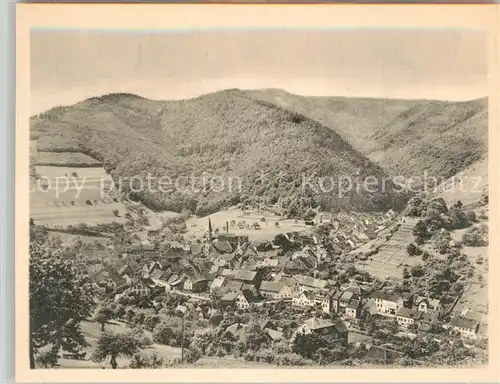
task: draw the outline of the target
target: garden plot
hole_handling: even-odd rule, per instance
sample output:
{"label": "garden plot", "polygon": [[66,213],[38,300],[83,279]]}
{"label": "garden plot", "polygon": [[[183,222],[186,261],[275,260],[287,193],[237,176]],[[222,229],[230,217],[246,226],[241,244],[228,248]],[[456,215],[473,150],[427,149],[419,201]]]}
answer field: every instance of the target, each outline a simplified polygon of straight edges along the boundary
{"label": "garden plot", "polygon": [[411,266],[421,264],[421,257],[410,257],[406,251],[406,247],[414,240],[412,232],[414,224],[413,220],[410,222],[402,223],[399,229],[392,236],[389,240],[380,246],[378,253],[372,256],[367,260],[359,263],[358,267],[363,270],[380,279],[390,278],[399,279],[403,279],[404,269],[406,265]]}

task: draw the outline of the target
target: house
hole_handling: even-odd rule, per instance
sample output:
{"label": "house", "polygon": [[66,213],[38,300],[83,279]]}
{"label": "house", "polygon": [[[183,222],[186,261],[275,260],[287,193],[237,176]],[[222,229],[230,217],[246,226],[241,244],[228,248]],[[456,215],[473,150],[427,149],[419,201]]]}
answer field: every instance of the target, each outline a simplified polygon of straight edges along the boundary
{"label": "house", "polygon": [[248,309],[253,303],[257,302],[257,298],[248,290],[243,290],[238,292],[230,292],[226,294],[221,298],[221,302],[228,304],[234,304],[239,309]]}
{"label": "house", "polygon": [[239,281],[238,281],[233,280],[229,281],[225,284],[224,289],[226,291],[239,292],[242,288],[244,284],[243,282]]}
{"label": "house", "polygon": [[169,286],[168,281],[172,274],[170,270],[165,271],[159,270],[161,269],[156,269],[150,276],[151,279],[155,285],[167,288],[168,287],[169,289]]}
{"label": "house", "polygon": [[223,320],[223,316],[222,314],[219,310],[213,309],[209,312],[209,319],[210,323],[214,326],[218,326],[221,322]]}
{"label": "house", "polygon": [[315,220],[316,224],[321,225],[332,225],[334,221],[334,218],[332,214],[328,213],[322,213],[318,214]]}
{"label": "house", "polygon": [[128,264],[124,264],[119,270],[118,273],[122,276],[126,275],[130,277],[134,275],[135,273],[134,269],[127,263]]}
{"label": "house", "polygon": [[210,293],[214,293],[214,290],[222,288],[225,284],[226,283],[226,279],[223,277],[216,277],[212,282],[210,286]]}
{"label": "house", "polygon": [[339,312],[345,312],[346,307],[351,303],[351,301],[356,299],[357,297],[353,292],[349,291],[343,291],[338,300],[339,306]]}
{"label": "house", "polygon": [[148,240],[148,235],[147,231],[140,231],[142,232],[137,232],[132,235],[130,239],[130,242],[133,244],[140,244],[143,242]]}
{"label": "house", "polygon": [[295,278],[287,276],[281,273],[278,273],[275,277],[274,281],[277,282],[285,284],[291,289],[294,294],[300,292],[300,286],[298,282]]}
{"label": "house", "polygon": [[407,328],[413,325],[416,325],[416,320],[418,320],[420,314],[418,310],[414,309],[410,309],[405,307],[402,307],[397,311],[396,318],[398,325],[402,327]]}
{"label": "house", "polygon": [[331,308],[335,313],[339,313],[341,308],[339,302],[340,302],[340,298],[343,294],[343,291],[339,290],[336,290],[331,297]]}
{"label": "house", "polygon": [[302,307],[313,307],[315,304],[315,294],[312,292],[308,291],[304,291],[297,296],[292,298],[292,305]]}
{"label": "house", "polygon": [[233,279],[236,281],[240,281],[246,283],[250,283],[256,285],[260,284],[260,277],[257,271],[255,271],[244,269],[240,269],[235,271]]}
{"label": "house", "polygon": [[274,271],[278,270],[279,261],[278,259],[266,258],[258,263],[257,266],[260,267],[268,267],[272,270]]}
{"label": "house", "polygon": [[353,300],[349,302],[349,303],[345,308],[345,313],[347,317],[354,318],[356,319],[360,317],[361,311],[361,302],[358,300]]}
{"label": "house", "polygon": [[236,235],[232,233],[229,233],[225,232],[227,233],[222,233],[218,234],[217,239],[217,240],[222,241],[226,241],[233,247],[237,249],[238,245],[244,244],[249,242],[249,237],[244,235]]}
{"label": "house", "polygon": [[186,276],[172,275],[169,279],[167,283],[171,290],[172,289],[178,289],[184,285],[181,284],[183,284],[185,277]]}
{"label": "house", "polygon": [[235,271],[230,269],[224,268],[222,268],[218,270],[217,274],[219,277],[232,278],[234,277],[235,273]]}
{"label": "house", "polygon": [[258,298],[249,290],[246,289],[239,292],[237,297],[236,300],[236,304],[238,308],[242,309],[246,309],[251,305],[254,303],[258,302]]}
{"label": "house", "polygon": [[272,343],[278,342],[282,340],[283,338],[283,333],[269,328],[265,328],[264,330],[268,335],[271,340]]}
{"label": "house", "polygon": [[434,316],[422,311],[415,309],[410,309],[405,307],[401,307],[397,313],[396,318],[398,325],[404,328],[407,328],[413,325],[420,327],[422,326],[429,327],[434,323]]}
{"label": "house", "polygon": [[456,316],[451,319],[450,324],[452,330],[459,333],[462,338],[473,339],[477,337],[479,329],[480,322],[474,319],[467,318],[460,316]]}
{"label": "house", "polygon": [[431,299],[426,297],[422,297],[418,296],[414,301],[414,308],[426,313],[436,316],[437,318],[441,318],[444,314],[445,310],[443,305],[440,300],[436,299]]}
{"label": "house", "polygon": [[213,246],[218,252],[223,253],[232,253],[234,250],[230,243],[226,240],[215,240],[212,244]]}
{"label": "house", "polygon": [[200,292],[204,291],[207,287],[207,280],[203,277],[199,276],[201,277],[189,277],[185,279],[184,284],[183,286],[184,290],[195,292]]}
{"label": "house", "polygon": [[161,228],[158,228],[151,226],[147,228],[147,234],[148,238],[153,238],[159,236],[161,232]]}
{"label": "house", "polygon": [[260,286],[260,291],[261,295],[265,298],[272,299],[278,299],[291,298],[293,294],[292,289],[284,283],[268,281],[263,281]]}
{"label": "house", "polygon": [[388,293],[386,292],[378,291],[371,294],[371,299],[375,302],[377,309],[377,314],[384,315],[395,316],[397,312],[403,305],[403,298],[401,295]]}
{"label": "house", "polygon": [[192,243],[190,246],[190,254],[193,256],[199,256],[203,254],[203,246],[200,244],[196,243]]}
{"label": "house", "polygon": [[339,319],[337,319],[333,322],[329,320],[313,317],[304,322],[302,326],[298,328],[295,334],[296,335],[300,333],[307,334],[314,333],[320,335],[330,335],[335,336],[336,339],[340,340],[343,345],[347,345],[348,339],[348,330],[345,324]]}
{"label": "house", "polygon": [[305,290],[312,291],[318,291],[327,289],[328,283],[326,280],[318,279],[312,277],[301,275],[295,275],[294,278],[297,281],[299,285],[299,290],[302,292],[307,291]]}

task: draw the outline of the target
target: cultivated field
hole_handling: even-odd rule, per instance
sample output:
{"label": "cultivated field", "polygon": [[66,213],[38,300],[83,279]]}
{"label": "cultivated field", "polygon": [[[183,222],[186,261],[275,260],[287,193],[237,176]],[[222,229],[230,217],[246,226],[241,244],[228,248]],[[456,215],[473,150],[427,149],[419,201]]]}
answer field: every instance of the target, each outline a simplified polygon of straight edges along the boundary
{"label": "cultivated field", "polygon": [[[123,217],[127,210],[124,204],[114,202],[104,191],[102,187],[111,184],[111,180],[102,167],[93,167],[37,166],[36,170],[40,178],[30,182],[30,217],[38,224],[54,228],[83,223],[90,225],[102,224],[114,222],[126,222]],[[112,212],[117,209],[120,217],[116,217]],[[102,183],[103,178],[106,182]]]}
{"label": "cultivated field", "polygon": [[54,179],[58,177],[71,177],[73,173],[76,173],[78,178],[85,178],[86,180],[90,180],[103,178],[107,176],[105,170],[101,167],[78,167],[56,166],[48,166],[38,165],[36,168],[39,175],[50,179]]}
{"label": "cultivated field", "polygon": [[79,152],[52,152],[38,151],[37,155],[36,164],[41,165],[66,166],[71,164],[77,167],[98,167],[102,164],[95,159],[89,156]]}
{"label": "cultivated field", "polygon": [[96,241],[102,244],[106,244],[110,239],[106,237],[99,236],[95,236],[77,235],[63,232],[51,231],[47,233],[49,233],[49,237],[56,238],[60,239],[63,243],[67,244],[72,242],[76,240],[81,240],[85,244],[94,244]]}
{"label": "cultivated field", "polygon": [[[122,223],[126,221],[123,216],[126,211],[125,205],[119,203],[104,203],[106,204],[88,205],[79,205],[75,206],[67,205],[62,205],[58,206],[52,205],[30,207],[30,216],[37,225],[45,225],[52,228],[65,227],[82,223],[89,225],[105,224],[115,222]],[[119,217],[116,217],[113,213],[114,208],[119,210]]]}
{"label": "cultivated field", "polygon": [[[406,251],[407,246],[414,241],[412,230],[417,220],[405,219],[407,221],[401,224],[400,228],[393,234],[391,238],[380,246],[378,253],[372,256],[367,261],[361,261],[357,266],[362,270],[367,272],[380,279],[390,278],[399,279],[403,279],[403,274],[405,265],[413,266],[421,263],[421,258],[409,256]],[[376,239],[373,243],[379,243]]]}

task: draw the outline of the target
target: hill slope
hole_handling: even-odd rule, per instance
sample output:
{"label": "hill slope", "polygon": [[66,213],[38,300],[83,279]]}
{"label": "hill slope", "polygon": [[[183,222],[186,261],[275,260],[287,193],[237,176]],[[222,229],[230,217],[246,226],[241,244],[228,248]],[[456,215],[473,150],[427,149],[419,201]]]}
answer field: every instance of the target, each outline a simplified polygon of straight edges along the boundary
{"label": "hill slope", "polygon": [[282,90],[271,89],[245,92],[250,97],[272,103],[294,112],[302,114],[320,123],[338,133],[356,149],[369,159],[378,164],[392,176],[401,175],[408,177],[422,174],[426,169],[430,175],[445,179],[463,170],[487,154],[487,99],[483,99],[466,102],[448,102],[442,101],[375,99],[331,97],[308,97],[290,94]]}
{"label": "hill slope", "polygon": [[[293,214],[310,206],[335,210],[348,209],[375,210],[401,207],[403,196],[396,198],[388,185],[385,192],[375,187],[376,192],[370,193],[354,188],[340,196],[327,179],[323,192],[304,187],[303,178],[316,181],[318,176],[331,177],[336,184],[340,177],[356,176],[361,180],[371,175],[383,183],[384,171],[361,155],[336,133],[319,123],[300,114],[288,111],[276,105],[251,98],[237,90],[227,90],[188,100],[176,101],[154,101],[127,94],[114,94],[86,100],[70,107],[56,108],[31,119],[31,129],[41,133],[38,146],[40,151],[81,151],[103,162],[116,180],[125,177],[153,175],[183,182],[177,185],[164,186],[162,194],[154,187],[134,195],[153,208],[179,211],[186,207],[202,215],[239,202],[254,204],[262,201],[273,204],[279,201]],[[202,175],[208,176],[208,184],[203,184]]]}

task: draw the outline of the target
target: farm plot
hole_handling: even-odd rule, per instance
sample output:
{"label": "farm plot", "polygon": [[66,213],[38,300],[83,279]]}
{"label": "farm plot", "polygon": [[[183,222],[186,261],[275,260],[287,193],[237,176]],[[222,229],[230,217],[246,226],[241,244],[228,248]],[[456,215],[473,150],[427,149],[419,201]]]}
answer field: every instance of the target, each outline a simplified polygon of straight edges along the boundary
{"label": "farm plot", "polygon": [[35,188],[30,191],[30,207],[60,206],[73,205],[84,205],[89,199],[92,204],[100,204],[112,202],[112,199],[101,191],[100,187],[91,186],[87,186],[80,189],[72,186],[60,185],[60,186],[47,189],[46,190]]}
{"label": "farm plot", "polygon": [[[59,206],[45,206],[31,207],[30,212],[30,216],[36,224],[45,225],[52,228],[65,227],[82,223],[89,225],[105,224],[114,222],[123,223],[127,221],[122,217],[126,210],[125,206],[120,203],[107,203],[109,204],[87,205],[83,205],[73,206],[69,205]],[[116,217],[113,213],[114,209],[118,209],[120,217]]]}
{"label": "farm plot", "polygon": [[55,166],[65,166],[67,167],[71,165],[77,167],[100,167],[101,163],[95,159],[89,156],[79,152],[55,152],[39,151],[37,155],[36,164],[40,165]]}
{"label": "farm plot", "polygon": [[363,270],[380,279],[391,278],[398,279],[402,279],[405,265],[413,266],[421,263],[421,259],[417,257],[411,257],[407,254],[406,249],[407,245],[414,241],[412,232],[414,223],[413,222],[402,223],[400,227],[387,242],[380,246],[378,253],[372,256],[366,261],[359,263],[358,267]]}
{"label": "farm plot", "polygon": [[49,166],[37,165],[36,169],[39,175],[44,176],[50,179],[54,179],[57,177],[71,177],[75,172],[78,178],[99,179],[107,176],[107,175],[103,167],[80,167],[58,166]]}

